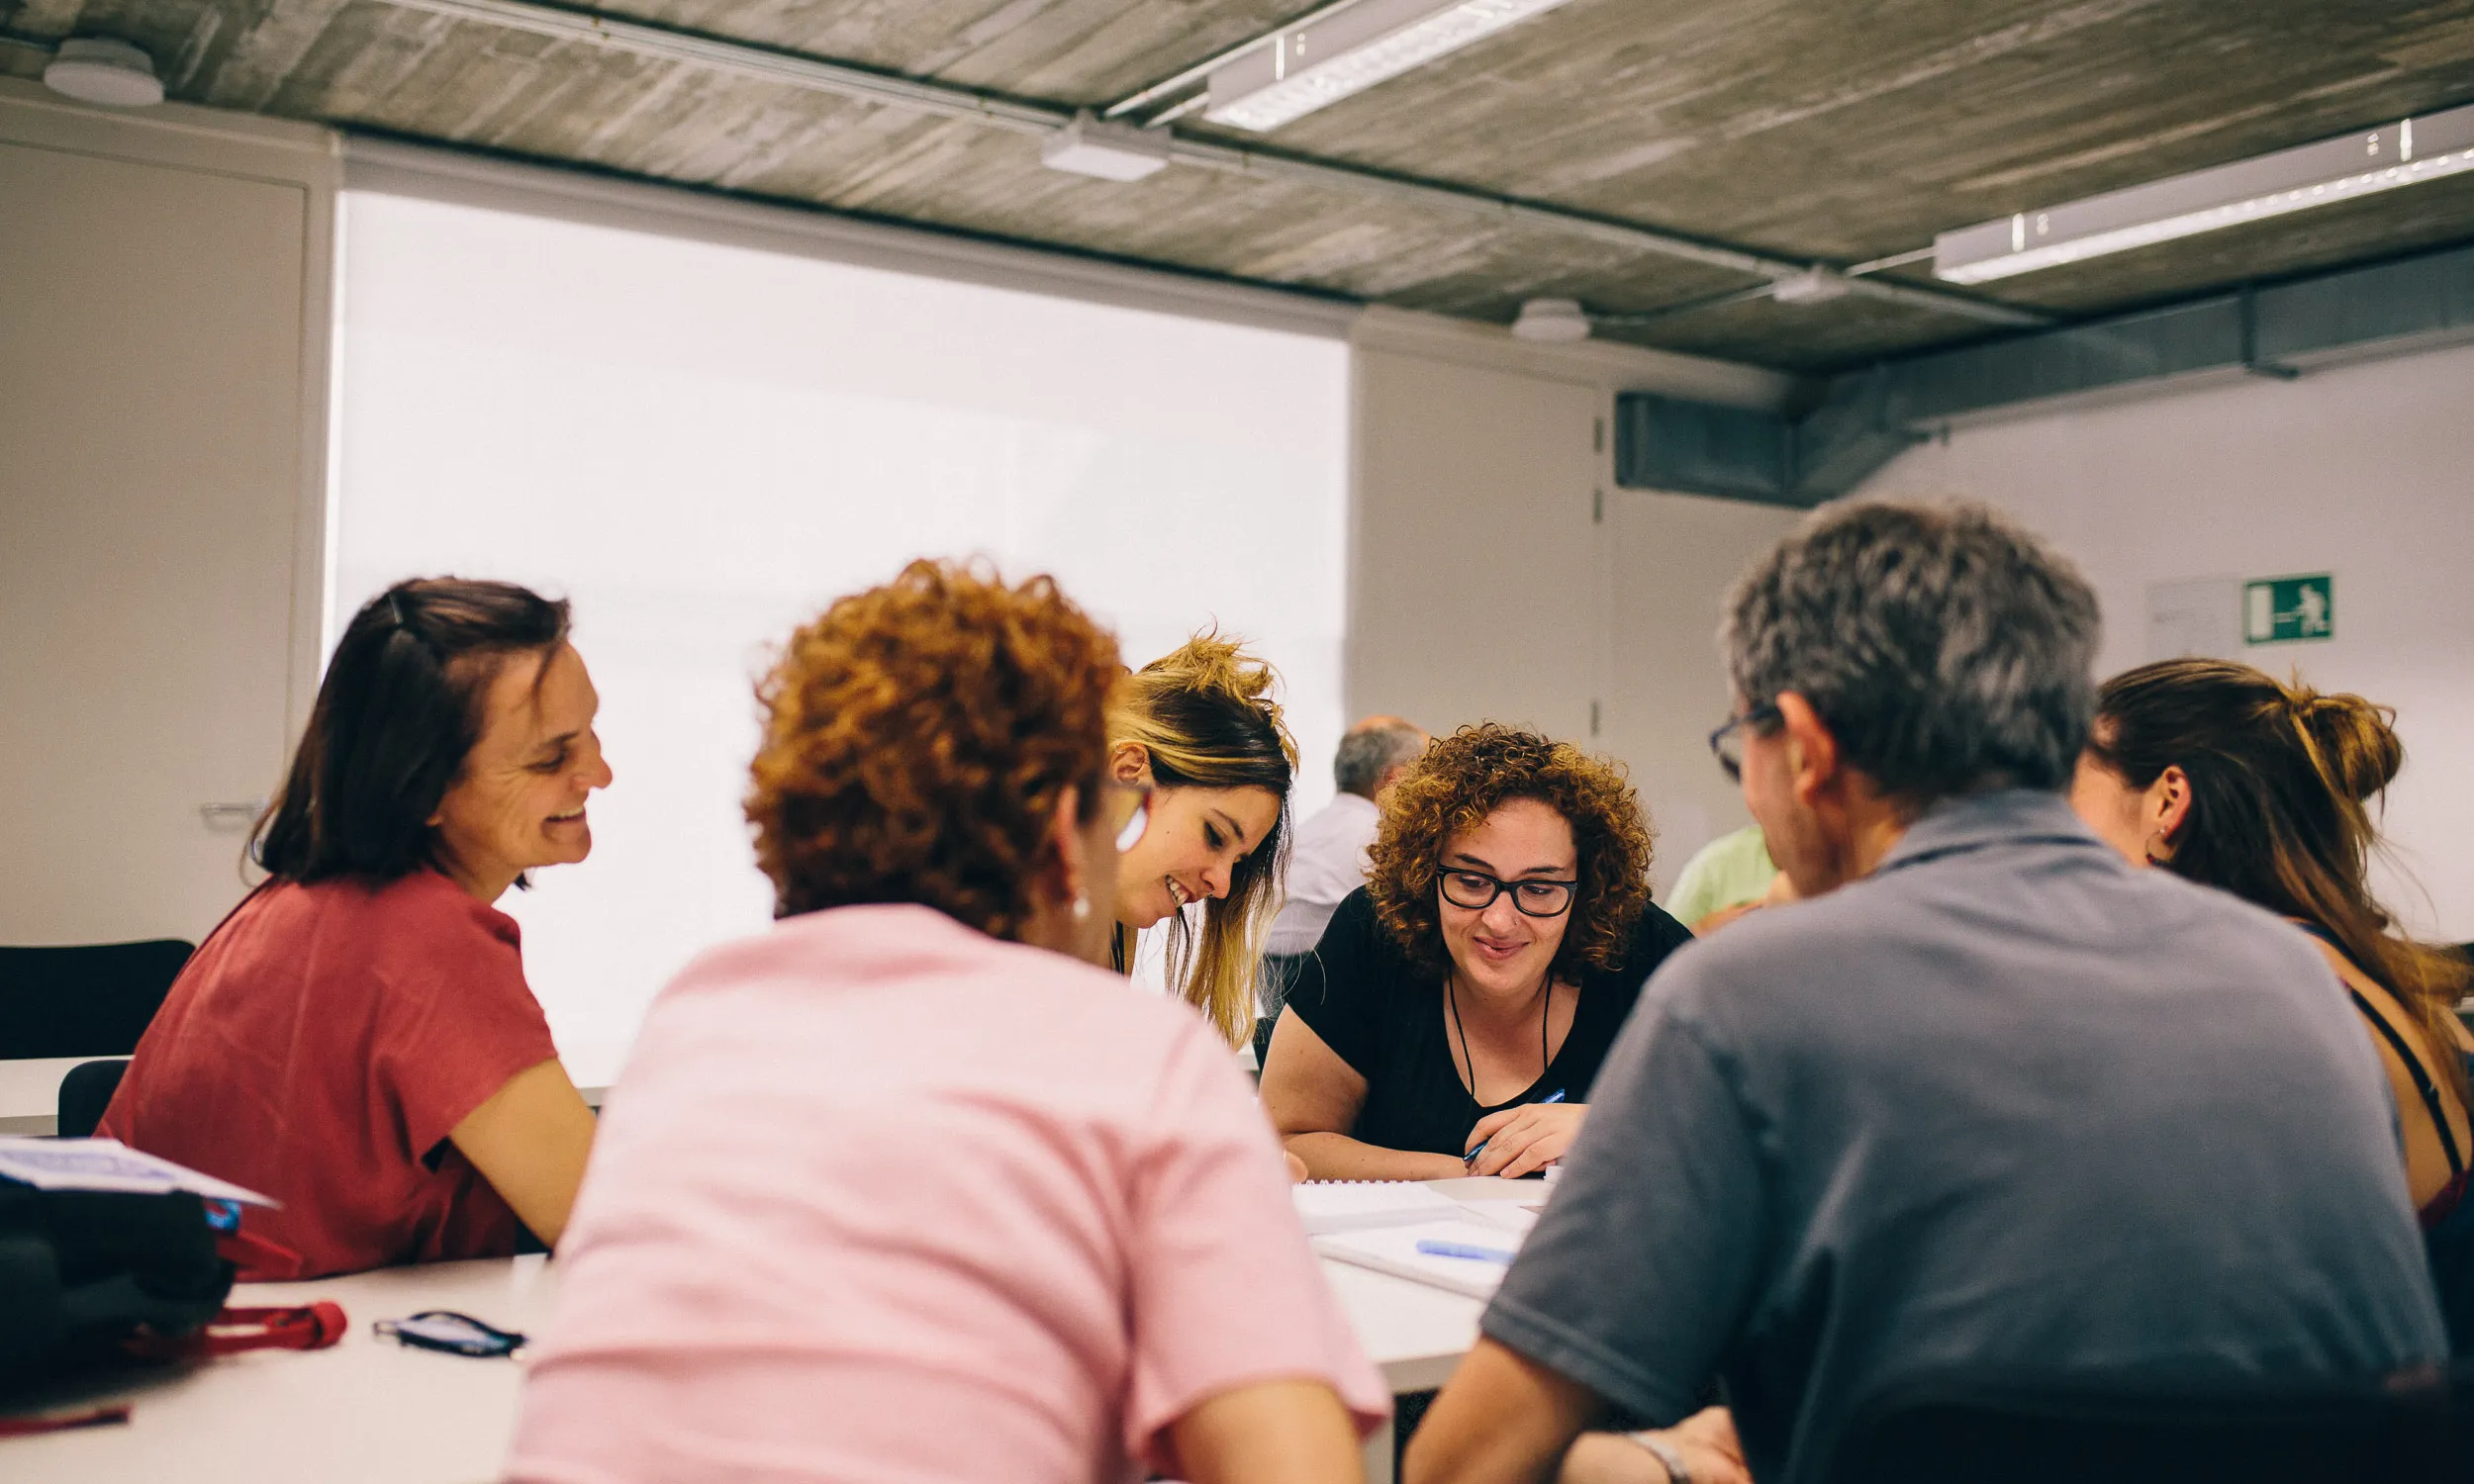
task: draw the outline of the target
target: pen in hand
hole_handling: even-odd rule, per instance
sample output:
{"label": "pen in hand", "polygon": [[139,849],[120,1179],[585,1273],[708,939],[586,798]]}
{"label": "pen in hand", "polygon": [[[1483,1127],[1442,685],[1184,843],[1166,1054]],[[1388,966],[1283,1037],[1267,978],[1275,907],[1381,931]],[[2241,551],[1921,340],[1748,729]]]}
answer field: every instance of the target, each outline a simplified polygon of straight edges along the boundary
{"label": "pen in hand", "polygon": [[[1472,1166],[1492,1141],[1490,1137],[1464,1155],[1465,1167]],[[1540,1100],[1540,1105],[1559,1103],[1566,1099],[1567,1090],[1560,1089]]]}

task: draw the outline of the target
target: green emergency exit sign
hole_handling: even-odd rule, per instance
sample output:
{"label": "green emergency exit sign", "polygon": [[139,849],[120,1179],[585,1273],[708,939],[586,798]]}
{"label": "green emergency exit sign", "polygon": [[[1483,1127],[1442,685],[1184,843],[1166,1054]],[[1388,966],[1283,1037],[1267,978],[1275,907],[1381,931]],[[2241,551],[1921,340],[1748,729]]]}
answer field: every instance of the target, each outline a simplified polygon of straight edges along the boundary
{"label": "green emergency exit sign", "polygon": [[2252,645],[2272,643],[2330,639],[2333,637],[2332,576],[2328,573],[2249,581],[2244,586],[2243,624],[2245,642]]}

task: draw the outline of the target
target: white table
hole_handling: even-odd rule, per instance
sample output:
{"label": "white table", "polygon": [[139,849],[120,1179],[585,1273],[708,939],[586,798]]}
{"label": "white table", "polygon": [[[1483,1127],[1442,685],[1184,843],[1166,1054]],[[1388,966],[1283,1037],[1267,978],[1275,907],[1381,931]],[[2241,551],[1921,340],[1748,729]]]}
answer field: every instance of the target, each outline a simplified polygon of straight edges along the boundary
{"label": "white table", "polygon": [[60,1082],[71,1068],[94,1058],[0,1059],[0,1135],[49,1135],[55,1131],[57,1092]]}
{"label": "white table", "polygon": [[326,1297],[341,1303],[349,1320],[347,1336],[332,1349],[314,1352],[266,1350],[219,1358],[192,1371],[138,1386],[62,1393],[59,1400],[127,1400],[135,1405],[126,1425],[0,1440],[0,1475],[17,1484],[86,1484],[109,1480],[263,1481],[267,1484],[477,1484],[499,1478],[515,1427],[522,1372],[517,1365],[408,1348],[372,1336],[370,1322],[439,1308],[459,1310],[504,1328],[532,1332],[546,1322],[556,1283],[542,1256],[399,1268],[308,1283],[238,1285],[230,1302],[237,1306],[292,1305]]}
{"label": "white table", "polygon": [[[539,1333],[556,1297],[555,1269],[533,1256],[394,1269],[304,1283],[239,1285],[229,1302],[237,1306],[296,1305],[327,1297],[343,1305],[350,1323],[344,1340],[324,1352],[258,1351],[224,1357],[182,1375],[48,1394],[39,1400],[62,1410],[109,1399],[135,1403],[131,1423],[0,1441],[0,1475],[14,1484],[83,1484],[122,1479],[181,1479],[186,1484],[480,1484],[498,1478],[513,1435],[521,1391],[522,1366],[407,1348],[371,1336],[370,1322],[431,1309],[455,1309],[505,1329]],[[1326,1258],[1322,1267],[1364,1347],[1395,1394],[1439,1387],[1477,1337],[1478,1300]],[[1537,1197],[1537,1182],[1463,1180],[1434,1183],[1459,1199]],[[1386,1426],[1366,1446],[1370,1481],[1389,1484],[1392,1434]]]}
{"label": "white table", "polygon": [[[71,1068],[90,1061],[111,1059],[81,1057],[46,1059],[0,1059],[0,1135],[50,1135],[56,1131],[57,1092],[60,1082]],[[625,1060],[625,1044],[586,1044],[562,1053],[562,1059],[588,1104],[598,1109]]]}

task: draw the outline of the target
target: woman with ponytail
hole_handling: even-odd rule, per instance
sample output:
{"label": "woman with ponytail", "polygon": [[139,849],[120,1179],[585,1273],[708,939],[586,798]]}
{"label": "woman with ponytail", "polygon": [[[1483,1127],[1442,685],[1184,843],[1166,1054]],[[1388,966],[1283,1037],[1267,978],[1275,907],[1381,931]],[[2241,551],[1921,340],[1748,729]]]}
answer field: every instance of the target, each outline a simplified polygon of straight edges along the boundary
{"label": "woman with ponytail", "polygon": [[[1198,1010],[1231,1047],[1243,1044],[1251,1031],[1261,939],[1277,906],[1277,885],[1288,835],[1287,803],[1296,752],[1270,693],[1276,678],[1269,666],[1247,654],[1239,642],[1206,631],[1121,681],[1108,706],[1109,770],[1114,782],[1148,789],[1144,821],[1126,832],[1115,903],[1114,967],[1128,969],[1136,931],[1168,922],[1170,985]],[[1203,902],[1201,931],[1193,934],[1182,909]]]}
{"label": "woman with ponytail", "polygon": [[2292,920],[2317,940],[2361,1014],[2392,1084],[2403,1132],[2409,1188],[2422,1220],[2456,1352],[2474,1352],[2474,1201],[2467,1198],[2474,1147],[2467,1078],[2474,1042],[2453,1012],[2469,978],[2462,960],[2405,939],[2367,885],[2368,856],[2379,841],[2367,805],[2396,777],[2404,758],[2391,710],[2350,695],[2323,695],[2233,662],[2187,657],[2149,664],[2116,677],[2100,690],[2095,724],[2074,785],[2073,803],[2092,828],[2132,859],[2234,893]]}

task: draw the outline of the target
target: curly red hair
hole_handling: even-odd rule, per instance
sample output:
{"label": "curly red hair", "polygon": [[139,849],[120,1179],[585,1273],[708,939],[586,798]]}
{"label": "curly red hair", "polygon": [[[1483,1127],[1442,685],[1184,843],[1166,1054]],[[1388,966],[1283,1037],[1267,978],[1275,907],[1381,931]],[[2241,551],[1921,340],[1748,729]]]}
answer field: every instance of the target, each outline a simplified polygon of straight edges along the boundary
{"label": "curly red hair", "polygon": [[1104,714],[1111,688],[1123,669],[1115,639],[1041,575],[1009,588],[991,570],[920,560],[885,586],[840,599],[793,635],[757,692],[768,715],[745,803],[760,866],[774,883],[780,917],[857,903],[916,902],[998,938],[1016,939],[1033,910],[1032,882],[1049,858],[1048,828],[1063,789],[1079,786],[1086,818],[1096,808],[1106,745]]}
{"label": "curly red hair", "polygon": [[1413,963],[1434,974],[1450,972],[1437,903],[1440,862],[1449,839],[1479,826],[1501,803],[1523,798],[1537,799],[1559,812],[1571,826],[1578,866],[1570,922],[1549,972],[1570,980],[1587,969],[1611,971],[1620,967],[1635,926],[1648,903],[1653,834],[1622,769],[1536,733],[1495,723],[1468,726],[1434,743],[1405,773],[1386,801],[1378,838],[1370,853],[1369,890],[1375,910],[1392,940]]}

